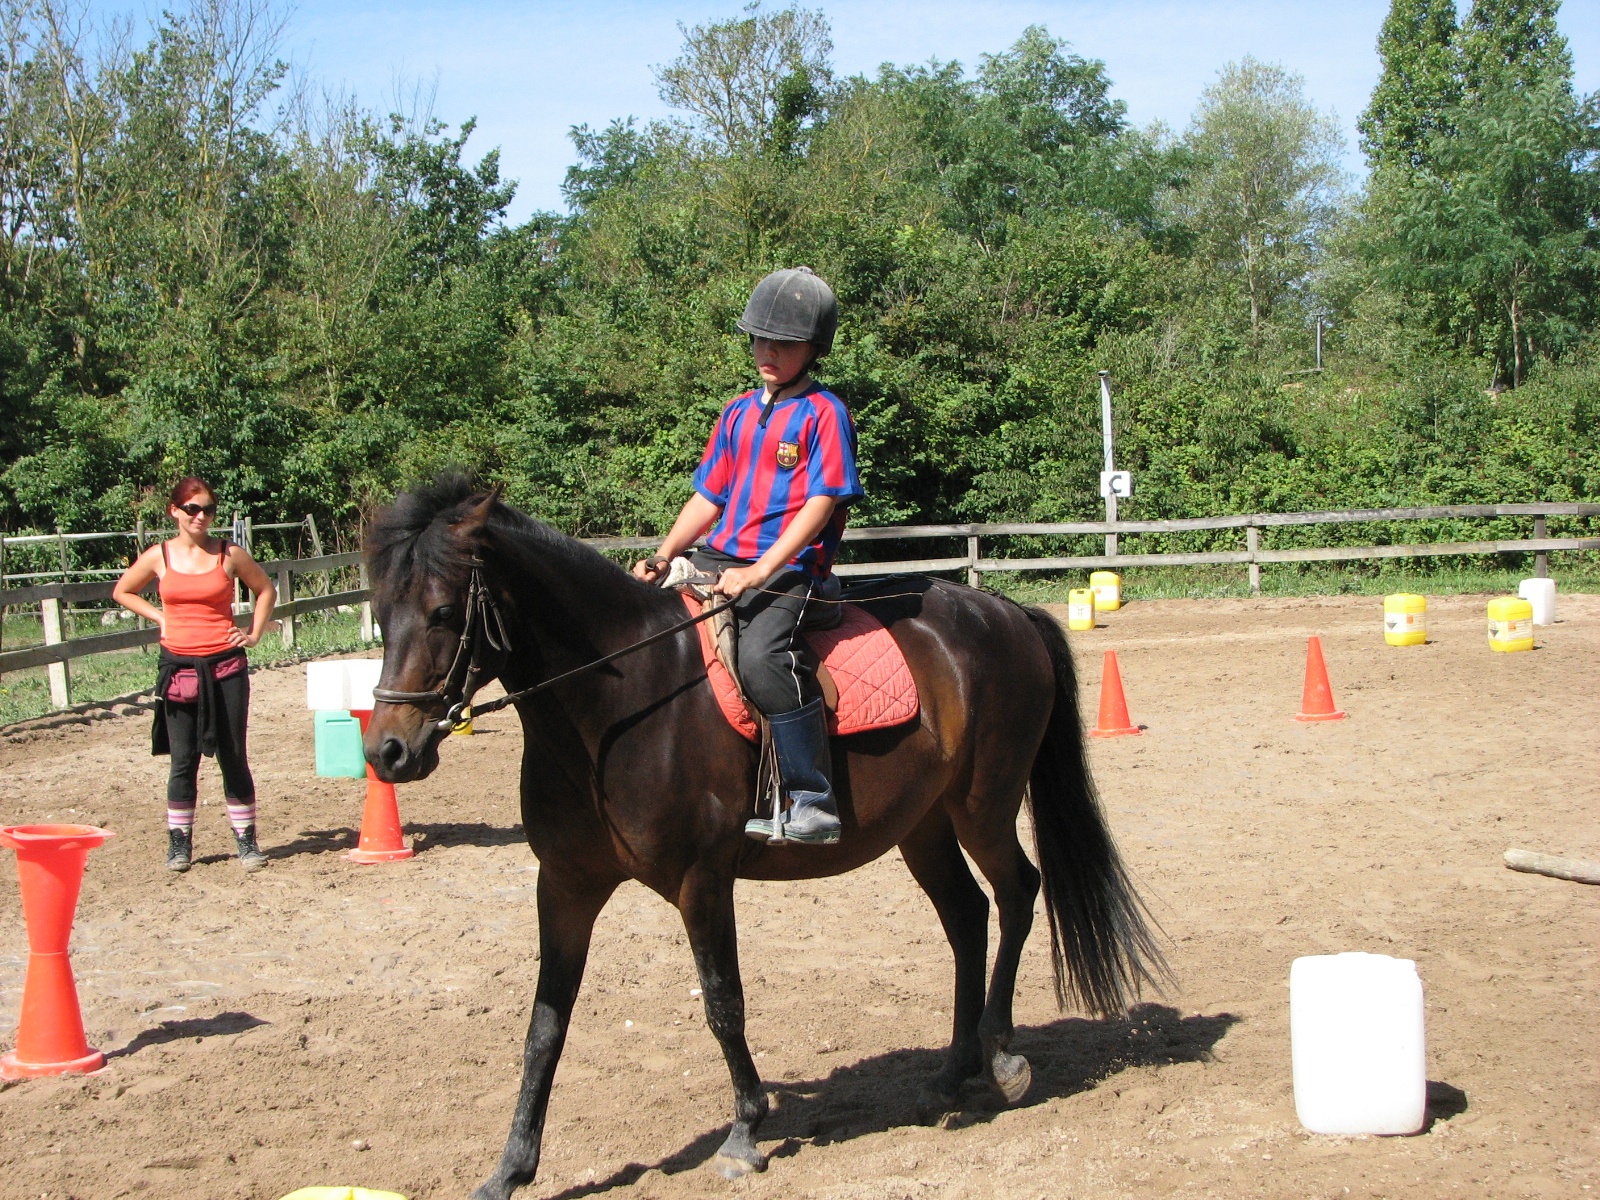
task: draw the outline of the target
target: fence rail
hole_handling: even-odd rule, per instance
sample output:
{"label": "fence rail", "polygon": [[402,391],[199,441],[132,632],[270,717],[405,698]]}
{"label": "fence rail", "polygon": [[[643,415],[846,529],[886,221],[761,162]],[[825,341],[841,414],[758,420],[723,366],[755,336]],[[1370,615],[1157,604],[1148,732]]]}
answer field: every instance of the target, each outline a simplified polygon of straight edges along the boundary
{"label": "fence rail", "polygon": [[[961,572],[977,587],[986,573],[1160,566],[1239,565],[1247,567],[1250,590],[1259,594],[1262,564],[1533,552],[1536,575],[1547,575],[1550,552],[1600,550],[1600,536],[1548,537],[1548,517],[1600,518],[1600,503],[1549,503],[1445,506],[1240,515],[1145,521],[1034,523],[971,523],[846,529],[845,542],[966,538],[965,556],[837,564],[834,572],[844,577],[904,572]],[[160,638],[156,628],[142,628],[80,638],[63,637],[62,604],[110,601],[113,582],[55,582],[0,589],[0,607],[40,604],[46,644],[0,652],[0,673],[38,666],[50,667],[52,702],[63,708],[71,703],[67,663],[73,659],[152,644]],[[262,567],[275,581],[281,598],[276,612],[285,646],[295,644],[295,618],[336,607],[360,606],[363,639],[373,640],[370,594],[360,553],[348,552],[300,559],[264,561]],[[1261,530],[1283,527],[1432,520],[1481,520],[1499,518],[1532,518],[1532,537],[1454,542],[1265,549],[1260,543]],[[1104,535],[1105,554],[1030,558],[983,556],[981,543],[988,537]],[[1138,553],[1121,553],[1120,539],[1127,536],[1233,530],[1244,533],[1243,549]],[[655,549],[659,537],[609,537],[584,539],[598,551]],[[333,593],[330,572],[359,567],[359,587]],[[321,576],[321,593],[294,598],[294,583],[297,576]],[[46,541],[120,535],[30,535],[35,541]],[[254,526],[256,530],[299,527],[307,522]],[[250,621],[243,611],[234,618],[242,627]],[[313,524],[312,541],[321,548]],[[7,537],[7,545],[25,540]]]}

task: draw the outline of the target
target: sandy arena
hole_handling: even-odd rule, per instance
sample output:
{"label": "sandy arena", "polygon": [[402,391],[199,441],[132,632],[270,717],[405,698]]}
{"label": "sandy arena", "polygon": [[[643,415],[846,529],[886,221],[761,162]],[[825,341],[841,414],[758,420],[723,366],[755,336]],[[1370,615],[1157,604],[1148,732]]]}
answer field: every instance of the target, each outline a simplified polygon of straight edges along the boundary
{"label": "sandy arena", "polygon": [[[948,1037],[952,960],[931,908],[894,855],[836,881],[741,886],[741,945],[752,1047],[778,1107],[762,1132],[771,1170],[730,1185],[708,1168],[732,1105],[727,1073],[702,1017],[690,957],[674,909],[636,884],[620,890],[602,916],[551,1107],[536,1197],[897,1199],[1169,1197],[1580,1197],[1596,1195],[1600,889],[1504,869],[1507,847],[1600,859],[1600,596],[1567,596],[1535,653],[1489,654],[1480,596],[1432,601],[1428,647],[1386,648],[1378,601],[1369,598],[1135,603],[1074,640],[1091,719],[1104,649],[1117,649],[1139,737],[1094,742],[1091,753],[1112,826],[1167,939],[1180,989],[1114,1022],[1056,1012],[1042,918],[1022,960],[1014,1049],[1032,1060],[1035,1086],[1020,1107],[1003,1111],[980,1089],[948,1129],[917,1125],[912,1101]],[[519,1077],[521,1042],[535,977],[534,862],[521,837],[514,789],[521,738],[510,713],[482,720],[478,737],[449,739],[434,777],[399,789],[416,859],[393,866],[350,866],[361,784],[315,778],[302,668],[256,674],[251,741],[270,868],[245,878],[232,860],[215,766],[204,767],[195,870],[177,877],[162,870],[165,761],[149,757],[147,715],[0,737],[0,823],[86,820],[119,834],[90,858],[72,947],[90,1042],[112,1055],[103,1074],[0,1087],[0,1198],[272,1200],[307,1184],[360,1184],[423,1200],[465,1197],[498,1159]],[[1287,970],[1296,955],[1360,949],[1416,958],[1427,994],[1431,1120],[1423,1135],[1391,1139],[1308,1136],[1295,1120],[1288,1055]],[[10,853],[0,863],[0,1047],[14,1036],[26,947]],[[1297,725],[1306,634],[1322,634],[1343,723]]]}

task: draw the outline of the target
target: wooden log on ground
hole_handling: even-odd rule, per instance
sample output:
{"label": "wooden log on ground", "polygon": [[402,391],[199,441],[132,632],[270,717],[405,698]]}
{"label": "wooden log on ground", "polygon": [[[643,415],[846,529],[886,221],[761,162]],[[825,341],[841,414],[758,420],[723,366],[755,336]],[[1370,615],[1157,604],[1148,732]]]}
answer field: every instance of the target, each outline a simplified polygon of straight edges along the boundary
{"label": "wooden log on ground", "polygon": [[1506,866],[1512,870],[1543,875],[1583,883],[1600,885],[1600,863],[1585,860],[1560,857],[1514,848],[1506,851],[1504,857]]}

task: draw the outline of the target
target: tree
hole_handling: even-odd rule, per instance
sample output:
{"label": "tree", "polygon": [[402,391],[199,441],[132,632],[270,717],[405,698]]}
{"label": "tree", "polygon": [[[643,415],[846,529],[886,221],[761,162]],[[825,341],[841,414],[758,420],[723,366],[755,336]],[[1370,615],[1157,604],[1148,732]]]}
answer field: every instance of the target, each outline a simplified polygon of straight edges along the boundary
{"label": "tree", "polygon": [[1556,20],[1560,0],[1474,0],[1458,36],[1460,51],[1463,94],[1466,98],[1482,97],[1502,89],[1532,86],[1547,78],[1572,79],[1572,60],[1565,38],[1560,34]]}
{"label": "tree", "polygon": [[1374,170],[1390,169],[1417,170],[1425,164],[1428,141],[1435,133],[1444,132],[1448,112],[1461,98],[1459,57],[1455,41],[1457,26],[1454,0],[1394,0],[1378,38],[1378,51],[1383,70],[1368,107],[1357,123],[1368,164]]}
{"label": "tree", "polygon": [[1519,387],[1533,356],[1557,357],[1593,327],[1600,290],[1600,107],[1594,100],[1579,105],[1563,78],[1547,75],[1531,86],[1499,86],[1455,111],[1453,136],[1435,135],[1430,150],[1435,166],[1386,197],[1385,227],[1378,243],[1384,280],[1430,315],[1435,328],[1472,352],[1491,359],[1495,378]]}
{"label": "tree", "polygon": [[1178,195],[1179,210],[1198,236],[1201,259],[1235,278],[1247,302],[1252,331],[1258,331],[1271,310],[1311,268],[1334,209],[1343,176],[1336,162],[1341,141],[1336,124],[1305,101],[1302,78],[1249,57],[1224,69],[1219,80],[1206,90],[1185,141],[1196,162],[1188,181]]}
{"label": "tree", "polygon": [[746,6],[744,17],[687,28],[678,24],[685,41],[681,55],[667,66],[654,68],[659,91],[665,103],[693,114],[705,134],[725,153],[741,153],[767,148],[782,119],[789,122],[788,139],[814,106],[817,91],[831,81],[829,25],[822,13],[792,7],[764,14],[758,0]]}

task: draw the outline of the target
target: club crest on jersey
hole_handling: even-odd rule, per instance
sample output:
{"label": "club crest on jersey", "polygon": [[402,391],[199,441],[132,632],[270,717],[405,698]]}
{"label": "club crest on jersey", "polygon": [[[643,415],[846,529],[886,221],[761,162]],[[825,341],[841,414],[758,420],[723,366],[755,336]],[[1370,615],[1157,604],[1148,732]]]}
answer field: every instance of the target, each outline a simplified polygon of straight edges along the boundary
{"label": "club crest on jersey", "polygon": [[775,458],[779,466],[787,469],[796,466],[799,460],[799,447],[797,442],[784,442],[780,441],[777,445]]}

